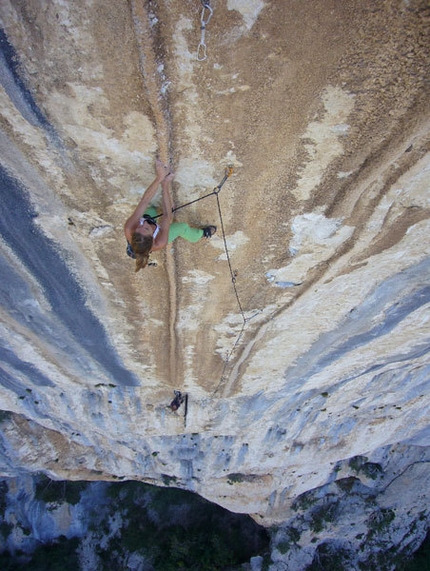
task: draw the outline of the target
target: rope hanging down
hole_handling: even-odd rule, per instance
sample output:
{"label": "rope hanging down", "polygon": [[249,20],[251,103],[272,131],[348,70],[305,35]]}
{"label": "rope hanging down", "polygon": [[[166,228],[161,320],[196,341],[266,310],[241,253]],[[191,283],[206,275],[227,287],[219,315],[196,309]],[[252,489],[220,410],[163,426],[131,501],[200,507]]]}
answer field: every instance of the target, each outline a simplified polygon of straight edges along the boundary
{"label": "rope hanging down", "polygon": [[[243,325],[245,326],[247,319],[244,312],[236,286],[236,275],[232,267],[227,243],[221,207],[219,199],[219,194],[224,184],[233,172],[233,168],[230,166],[226,168],[224,177],[218,185],[209,193],[201,197],[172,209],[172,213],[211,196],[216,196],[219,216],[221,227],[225,253],[230,273],[234,291],[238,305],[243,321]],[[153,219],[160,218],[163,214],[162,213],[153,217]],[[241,333],[242,335],[243,329]],[[236,347],[237,341],[235,345]]]}
{"label": "rope hanging down", "polygon": [[[227,180],[233,172],[233,168],[230,166],[226,168],[224,177],[218,185],[210,192],[201,197],[172,209],[172,213],[178,210],[214,195],[216,197],[219,216],[225,253],[231,277],[233,288],[236,298],[239,310],[243,321],[241,329],[234,343],[225,360],[223,369],[221,379],[218,385],[215,389],[214,394],[218,391],[225,378],[225,372],[231,357],[239,343],[244,333],[248,321],[257,315],[258,313],[248,318],[245,315],[236,285],[236,274],[233,270],[231,263],[224,225],[219,195],[220,191]],[[163,215],[162,213],[153,217],[155,219]]]}
{"label": "rope hanging down", "polygon": [[[238,293],[236,286],[236,275],[232,268],[231,262],[228,249],[222,214],[221,207],[219,199],[219,192],[221,189],[220,185],[214,189],[213,195],[214,193],[217,200],[217,204],[221,226],[225,252],[230,272],[232,282],[239,309],[244,323],[245,325],[246,319]],[[231,173],[226,175],[223,180],[221,184],[222,185]],[[218,190],[215,192],[216,188]]]}

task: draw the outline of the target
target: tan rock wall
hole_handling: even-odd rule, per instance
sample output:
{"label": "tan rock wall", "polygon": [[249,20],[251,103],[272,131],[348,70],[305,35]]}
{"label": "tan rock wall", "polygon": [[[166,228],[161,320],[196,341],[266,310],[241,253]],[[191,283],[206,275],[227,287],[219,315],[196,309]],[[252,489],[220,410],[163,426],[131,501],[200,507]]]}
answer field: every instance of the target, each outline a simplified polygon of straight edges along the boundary
{"label": "tan rock wall", "polygon": [[[400,442],[424,443],[427,432],[428,381],[429,169],[428,58],[426,2],[216,0],[206,32],[207,60],[197,61],[202,5],[197,0],[158,2],[5,1],[1,8],[1,24],[17,55],[4,59],[0,95],[3,184],[1,346],[4,363],[1,378],[2,407],[30,419],[31,431],[21,422],[18,434],[5,431],[5,445],[15,462],[67,478],[122,477],[161,483],[168,478],[232,509],[265,516],[267,522],[282,520],[293,497],[326,481],[338,461]],[[173,197],[176,206],[204,195],[221,181],[227,164],[235,168],[219,195],[225,242],[215,196],[177,212],[177,219],[194,225],[217,224],[219,233],[210,241],[190,245],[180,240],[153,257],[157,264],[136,275],[126,254],[122,226],[152,178],[155,154],[170,160],[177,174]],[[187,417],[166,411],[175,388],[189,394]],[[19,85],[14,69],[27,84],[28,93]],[[224,249],[227,243],[235,289]],[[62,439],[61,454],[56,453],[56,437]],[[243,474],[232,487],[231,474]]]}

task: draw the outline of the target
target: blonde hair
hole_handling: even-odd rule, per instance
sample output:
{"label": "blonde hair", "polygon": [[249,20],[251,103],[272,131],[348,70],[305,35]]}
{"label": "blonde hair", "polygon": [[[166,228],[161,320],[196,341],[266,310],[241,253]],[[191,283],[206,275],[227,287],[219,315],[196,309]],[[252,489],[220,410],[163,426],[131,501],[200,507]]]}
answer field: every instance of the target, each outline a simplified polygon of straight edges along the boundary
{"label": "blonde hair", "polygon": [[134,253],[136,257],[135,273],[142,269],[148,264],[149,256],[151,249],[153,245],[153,240],[152,236],[143,236],[138,233],[133,233],[131,240],[131,246]]}

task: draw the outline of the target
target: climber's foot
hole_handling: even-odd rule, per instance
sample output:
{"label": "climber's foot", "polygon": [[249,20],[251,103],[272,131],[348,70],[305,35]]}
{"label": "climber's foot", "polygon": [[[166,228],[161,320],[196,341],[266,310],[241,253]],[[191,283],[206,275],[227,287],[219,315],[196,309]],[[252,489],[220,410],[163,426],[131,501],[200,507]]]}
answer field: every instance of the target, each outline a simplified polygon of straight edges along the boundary
{"label": "climber's foot", "polygon": [[215,233],[217,229],[216,226],[211,225],[204,228],[203,229],[203,236],[207,238],[211,238]]}

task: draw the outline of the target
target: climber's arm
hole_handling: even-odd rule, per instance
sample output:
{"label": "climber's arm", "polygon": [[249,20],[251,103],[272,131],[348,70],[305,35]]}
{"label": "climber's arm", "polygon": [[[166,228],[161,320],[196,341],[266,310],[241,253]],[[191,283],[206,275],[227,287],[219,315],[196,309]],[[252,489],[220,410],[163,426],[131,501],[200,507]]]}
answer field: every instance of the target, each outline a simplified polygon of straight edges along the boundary
{"label": "climber's arm", "polygon": [[149,187],[146,190],[131,216],[127,220],[124,226],[124,232],[127,239],[129,242],[131,239],[131,235],[138,224],[145,211],[149,206],[160,185],[168,173],[169,167],[165,165],[158,159],[156,162],[156,177]]}

